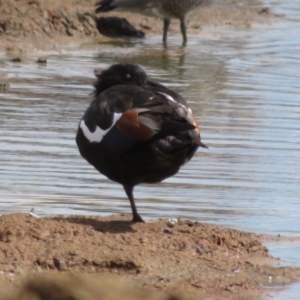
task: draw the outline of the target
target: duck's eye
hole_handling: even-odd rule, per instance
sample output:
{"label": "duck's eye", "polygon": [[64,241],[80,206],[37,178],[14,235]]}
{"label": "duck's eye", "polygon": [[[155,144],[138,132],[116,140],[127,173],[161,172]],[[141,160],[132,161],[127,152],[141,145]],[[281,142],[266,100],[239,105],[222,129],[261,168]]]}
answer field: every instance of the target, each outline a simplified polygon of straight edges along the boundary
{"label": "duck's eye", "polygon": [[126,74],[126,78],[130,79],[131,77],[131,75],[130,74]]}

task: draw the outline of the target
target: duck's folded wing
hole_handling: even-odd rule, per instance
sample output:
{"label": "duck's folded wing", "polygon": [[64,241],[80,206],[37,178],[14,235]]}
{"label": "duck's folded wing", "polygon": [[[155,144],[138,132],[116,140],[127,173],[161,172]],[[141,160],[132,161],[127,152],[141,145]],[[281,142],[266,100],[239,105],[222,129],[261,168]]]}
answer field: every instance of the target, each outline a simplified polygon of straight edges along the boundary
{"label": "duck's folded wing", "polygon": [[[173,135],[178,138],[182,136],[181,132],[185,132],[186,139],[185,144],[188,139],[197,139],[199,127],[190,109],[177,102],[170,96],[161,92],[157,93],[139,87],[131,86],[118,86],[104,92],[96,99],[87,112],[80,125],[85,135],[91,142],[100,143],[110,151],[121,153],[125,152],[136,146],[138,143],[150,141]],[[95,124],[93,125],[87,126],[91,122]]]}

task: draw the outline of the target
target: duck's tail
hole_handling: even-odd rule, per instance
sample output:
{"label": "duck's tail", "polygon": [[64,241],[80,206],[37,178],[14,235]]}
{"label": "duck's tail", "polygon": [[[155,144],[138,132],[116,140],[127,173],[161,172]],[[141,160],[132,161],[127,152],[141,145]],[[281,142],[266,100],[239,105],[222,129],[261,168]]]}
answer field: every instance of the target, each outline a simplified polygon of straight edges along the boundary
{"label": "duck's tail", "polygon": [[203,148],[209,149],[205,144],[200,141],[199,146]]}

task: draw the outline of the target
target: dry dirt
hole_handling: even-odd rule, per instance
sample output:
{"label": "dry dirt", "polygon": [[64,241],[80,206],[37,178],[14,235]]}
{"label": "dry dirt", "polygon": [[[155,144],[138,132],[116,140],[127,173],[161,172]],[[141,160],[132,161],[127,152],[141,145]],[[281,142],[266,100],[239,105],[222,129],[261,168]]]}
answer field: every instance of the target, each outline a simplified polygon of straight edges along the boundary
{"label": "dry dirt", "polygon": [[[151,291],[156,290],[178,295],[183,293],[185,297],[169,299],[257,299],[268,289],[261,287],[289,283],[299,279],[300,269],[278,266],[279,260],[269,257],[267,248],[260,242],[261,236],[251,233],[221,227],[213,225],[181,220],[173,227],[169,227],[166,220],[160,220],[144,223],[130,223],[131,216],[119,215],[108,217],[77,216],[37,218],[24,214],[12,214],[0,216],[0,290],[11,296],[21,282],[37,273],[41,274],[45,271],[53,271],[56,275],[45,278],[40,275],[29,283],[35,294],[50,293],[52,285],[61,285],[62,294],[75,293],[87,289],[86,283],[105,290],[106,286],[99,274],[109,276],[113,275],[116,282],[121,278],[132,281],[137,288],[146,288]],[[90,274],[88,278],[81,275],[71,277],[67,274],[64,279],[57,273],[70,274]],[[115,299],[110,295],[111,291],[116,292],[115,288],[107,288],[107,299]],[[62,296],[58,299],[81,299],[73,295],[68,298]],[[11,299],[4,295],[2,299]],[[38,287],[38,292],[34,286]]]}
{"label": "dry dirt", "polygon": [[[257,299],[269,292],[268,287],[275,285],[283,285],[300,279],[300,269],[278,266],[279,260],[269,256],[268,251],[261,242],[262,236],[241,231],[211,225],[180,220],[173,228],[167,227],[167,220],[161,220],[140,224],[131,224],[130,216],[94,217],[86,216],[42,218],[38,219],[24,213],[0,216],[0,299],[109,299],[154,299],[158,300],[211,299]],[[29,0],[0,0],[0,51],[21,51],[35,49],[47,50],[68,45],[75,46],[88,41],[99,43],[109,40],[97,32],[93,18],[94,0],[67,0],[63,1]],[[270,23],[279,18],[266,8],[249,9],[241,7],[210,7],[199,11],[190,18],[187,32],[200,35],[208,28],[229,26],[240,27],[250,27],[255,24]],[[137,28],[145,31],[146,35],[162,35],[162,22],[155,19],[131,14],[118,14],[124,17]],[[178,22],[173,21],[170,34],[180,34]]]}

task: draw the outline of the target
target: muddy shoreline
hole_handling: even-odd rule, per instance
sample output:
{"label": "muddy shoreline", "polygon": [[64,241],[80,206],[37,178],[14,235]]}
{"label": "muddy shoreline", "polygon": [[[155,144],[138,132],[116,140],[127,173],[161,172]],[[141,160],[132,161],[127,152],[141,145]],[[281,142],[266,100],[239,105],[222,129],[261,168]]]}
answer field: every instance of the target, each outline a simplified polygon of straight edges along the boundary
{"label": "muddy shoreline", "polygon": [[[62,48],[68,48],[73,49],[85,43],[95,43],[99,44],[110,39],[103,36],[97,31],[94,19],[94,0],[83,0],[81,1],[69,0],[64,1],[62,5],[59,1],[52,1],[51,4],[45,0],[1,0],[0,5],[0,50],[11,52],[18,51],[22,53],[23,51],[44,50],[59,50]],[[232,27],[249,28],[258,24],[270,24],[283,16],[274,15],[269,8],[262,7],[256,8],[250,8],[239,6],[214,6],[212,7],[205,7],[192,14],[188,20],[188,33],[201,36],[211,34],[210,30],[215,28],[227,26]],[[144,31],[147,37],[158,35],[162,36],[162,21],[157,19],[129,13],[106,13],[101,16],[113,16],[124,17],[134,26],[138,29]],[[179,20],[172,20],[170,28],[170,35],[180,35],[179,24]]]}
{"label": "muddy shoreline", "polygon": [[35,218],[29,214],[12,214],[0,216],[0,289],[11,295],[16,291],[22,281],[38,273],[38,279],[45,272],[64,274],[68,279],[69,274],[90,274],[88,276],[114,276],[116,280],[127,279],[136,287],[170,294],[174,293],[184,295],[184,299],[240,299],[260,299],[262,294],[269,292],[267,287],[286,284],[296,281],[300,276],[300,269],[278,266],[280,260],[270,256],[267,249],[261,242],[264,236],[214,225],[179,219],[175,226],[168,225],[168,220],[161,219],[144,223],[131,223],[131,215],[115,215],[107,217],[91,216],[79,216]]}

